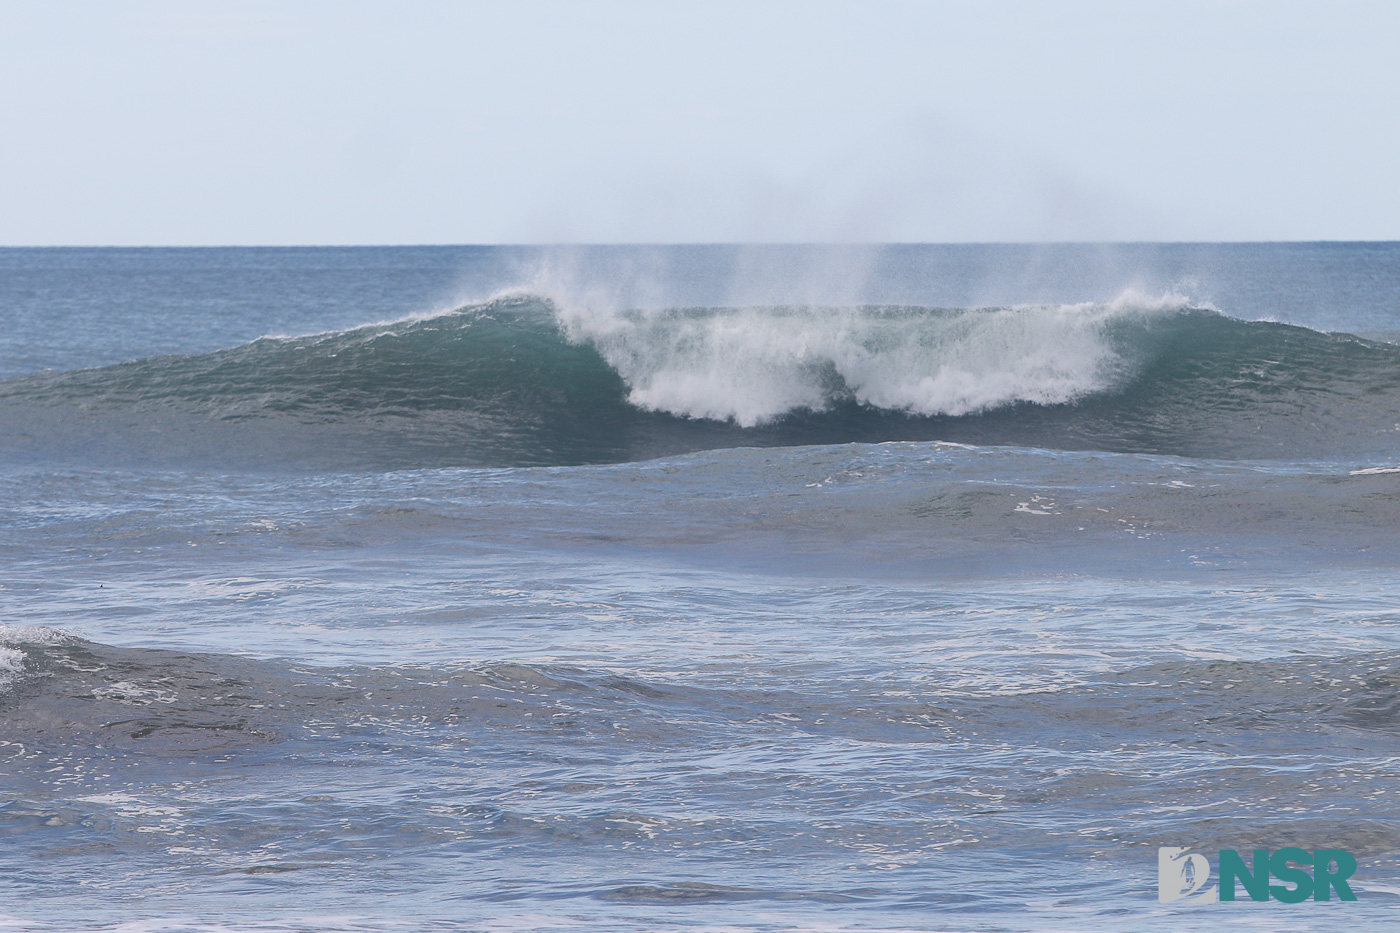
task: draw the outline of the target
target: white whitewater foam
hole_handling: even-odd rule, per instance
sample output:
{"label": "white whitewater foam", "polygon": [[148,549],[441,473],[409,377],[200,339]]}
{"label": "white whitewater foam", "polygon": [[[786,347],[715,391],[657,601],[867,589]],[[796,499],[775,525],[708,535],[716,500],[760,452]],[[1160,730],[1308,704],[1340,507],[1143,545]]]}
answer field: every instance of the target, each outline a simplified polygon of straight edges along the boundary
{"label": "white whitewater foam", "polygon": [[0,644],[0,693],[4,692],[22,670],[23,654],[15,648]]}
{"label": "white whitewater foam", "polygon": [[593,344],[631,387],[630,402],[645,409],[754,426],[799,409],[825,410],[841,392],[874,407],[920,415],[964,415],[1023,401],[1044,404],[1066,403],[1113,386],[1130,366],[1113,345],[1107,327],[1117,320],[1186,306],[1177,296],[1149,301],[1129,293],[1113,303],[976,309],[770,307],[622,312],[557,306],[560,323],[570,341]]}
{"label": "white whitewater foam", "polygon": [[8,689],[23,671],[24,653],[15,646],[23,644],[56,644],[72,640],[70,636],[55,629],[38,626],[13,626],[0,624],[0,694]]}

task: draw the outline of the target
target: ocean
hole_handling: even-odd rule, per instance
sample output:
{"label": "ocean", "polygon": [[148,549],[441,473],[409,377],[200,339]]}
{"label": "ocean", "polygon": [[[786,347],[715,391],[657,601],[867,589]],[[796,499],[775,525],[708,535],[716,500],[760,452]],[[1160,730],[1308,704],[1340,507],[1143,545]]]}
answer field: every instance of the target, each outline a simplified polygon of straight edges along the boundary
{"label": "ocean", "polygon": [[[1395,929],[1400,912],[1400,243],[1078,245],[0,249],[0,931],[895,931]],[[1353,899],[1164,903],[1160,847],[1243,854],[1292,847],[1354,855]]]}

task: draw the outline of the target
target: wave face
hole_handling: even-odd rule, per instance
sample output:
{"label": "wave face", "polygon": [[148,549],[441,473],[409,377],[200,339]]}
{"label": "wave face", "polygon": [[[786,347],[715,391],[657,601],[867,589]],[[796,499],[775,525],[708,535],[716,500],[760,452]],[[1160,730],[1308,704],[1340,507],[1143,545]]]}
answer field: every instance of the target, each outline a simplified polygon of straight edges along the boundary
{"label": "wave face", "polygon": [[41,457],[87,452],[112,460],[216,461],[281,466],[537,465],[621,461],[709,448],[907,439],[1234,458],[1389,454],[1400,417],[1400,346],[1276,323],[1244,322],[1179,301],[1124,298],[1112,303],[1009,308],[823,307],[700,308],[615,312],[569,309],[533,295],[518,294],[437,316],[304,337],[268,338],[209,354],[157,357],[96,369],[25,376],[0,382],[0,423],[14,456]]}

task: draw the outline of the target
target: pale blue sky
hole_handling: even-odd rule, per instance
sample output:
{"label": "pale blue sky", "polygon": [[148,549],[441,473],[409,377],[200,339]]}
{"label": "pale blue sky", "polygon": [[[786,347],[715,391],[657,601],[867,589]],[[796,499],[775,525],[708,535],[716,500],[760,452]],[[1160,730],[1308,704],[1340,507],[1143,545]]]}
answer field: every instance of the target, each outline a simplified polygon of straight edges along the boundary
{"label": "pale blue sky", "polygon": [[724,2],[688,3],[19,2],[0,0],[0,244],[300,244],[554,242],[1400,239],[1400,3],[1292,2]]}

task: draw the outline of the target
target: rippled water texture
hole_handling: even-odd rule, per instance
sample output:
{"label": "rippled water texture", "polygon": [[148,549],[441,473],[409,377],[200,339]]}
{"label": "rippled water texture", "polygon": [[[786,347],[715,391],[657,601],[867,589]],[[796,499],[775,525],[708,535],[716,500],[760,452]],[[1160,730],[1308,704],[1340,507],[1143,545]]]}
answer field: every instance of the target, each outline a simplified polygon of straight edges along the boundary
{"label": "rippled water texture", "polygon": [[[1400,349],[1400,249],[1390,244],[1261,246],[767,248],[231,250],[0,250],[0,928],[24,931],[693,930],[898,930],[1389,929],[1400,907],[1400,585]],[[1294,846],[1353,852],[1356,902],[1158,904],[1157,846],[1250,850]]]}

